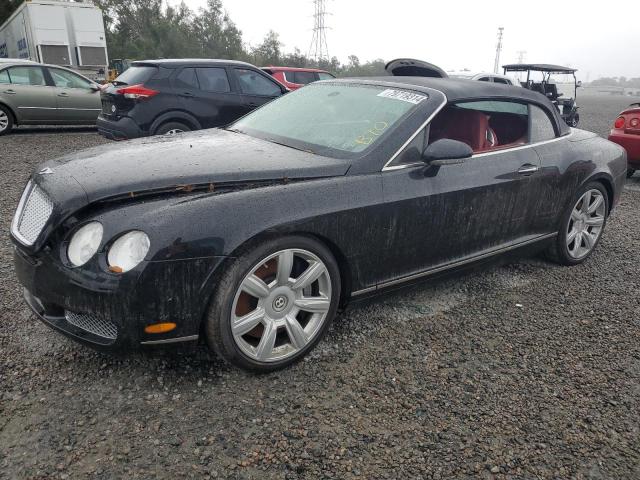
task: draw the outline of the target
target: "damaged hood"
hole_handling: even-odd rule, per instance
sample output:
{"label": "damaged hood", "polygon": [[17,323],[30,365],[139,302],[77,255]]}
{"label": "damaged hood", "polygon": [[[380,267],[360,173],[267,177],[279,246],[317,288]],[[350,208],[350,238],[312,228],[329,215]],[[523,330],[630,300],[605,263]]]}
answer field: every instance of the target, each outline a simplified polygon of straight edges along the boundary
{"label": "damaged hood", "polygon": [[81,189],[86,197],[86,204],[111,198],[153,191],[189,189],[195,186],[207,185],[213,189],[223,184],[283,180],[308,179],[345,175],[351,162],[321,156],[254,138],[244,134],[217,129],[213,129],[171,136],[161,136],[105,145],[65,156],[39,165],[35,175],[37,183],[55,195],[62,193],[58,187]]}

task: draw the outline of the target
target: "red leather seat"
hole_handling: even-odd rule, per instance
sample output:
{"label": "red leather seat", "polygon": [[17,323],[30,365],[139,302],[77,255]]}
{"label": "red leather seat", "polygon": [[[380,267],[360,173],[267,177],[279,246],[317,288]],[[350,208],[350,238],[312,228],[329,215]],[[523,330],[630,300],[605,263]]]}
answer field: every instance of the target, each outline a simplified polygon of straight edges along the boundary
{"label": "red leather seat", "polygon": [[498,144],[498,140],[496,135],[489,125],[489,117],[485,114],[478,111],[466,109],[449,109],[439,116],[440,124],[436,135],[438,139],[446,138],[463,142],[470,146],[474,152],[479,152],[495,148]]}

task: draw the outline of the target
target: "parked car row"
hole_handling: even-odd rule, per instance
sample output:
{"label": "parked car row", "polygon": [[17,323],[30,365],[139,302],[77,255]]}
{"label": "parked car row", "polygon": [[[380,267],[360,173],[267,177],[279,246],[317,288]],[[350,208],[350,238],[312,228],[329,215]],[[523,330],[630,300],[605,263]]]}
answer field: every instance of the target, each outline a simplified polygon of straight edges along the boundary
{"label": "parked car row", "polygon": [[1,59],[0,64],[0,135],[9,133],[15,125],[97,124],[100,134],[115,140],[129,139],[144,136],[189,131],[226,125],[259,106],[289,91],[297,89],[312,82],[335,77],[328,72],[315,69],[269,67],[262,70],[243,62],[215,60],[164,60],[135,62],[112,82],[102,86],[66,68],[15,59]]}

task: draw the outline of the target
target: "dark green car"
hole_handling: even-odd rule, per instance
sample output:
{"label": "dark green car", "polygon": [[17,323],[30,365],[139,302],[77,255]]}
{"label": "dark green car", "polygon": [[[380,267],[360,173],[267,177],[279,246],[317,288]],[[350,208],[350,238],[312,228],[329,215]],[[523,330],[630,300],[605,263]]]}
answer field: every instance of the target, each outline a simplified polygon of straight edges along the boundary
{"label": "dark green car", "polygon": [[101,109],[100,86],[94,82],[69,69],[52,65],[17,63],[1,63],[0,68],[0,135],[8,134],[15,125],[94,125]]}

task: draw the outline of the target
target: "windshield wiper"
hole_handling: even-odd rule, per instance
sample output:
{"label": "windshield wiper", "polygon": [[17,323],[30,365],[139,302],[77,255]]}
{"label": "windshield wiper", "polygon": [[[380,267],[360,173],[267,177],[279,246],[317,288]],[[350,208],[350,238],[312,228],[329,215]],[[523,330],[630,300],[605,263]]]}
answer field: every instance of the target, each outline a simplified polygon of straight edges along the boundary
{"label": "windshield wiper", "polygon": [[241,129],[233,128],[225,128],[225,130],[230,132],[242,134],[244,134],[246,133],[240,130]]}

